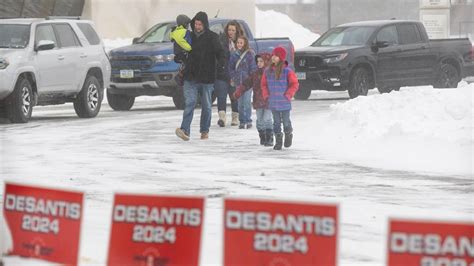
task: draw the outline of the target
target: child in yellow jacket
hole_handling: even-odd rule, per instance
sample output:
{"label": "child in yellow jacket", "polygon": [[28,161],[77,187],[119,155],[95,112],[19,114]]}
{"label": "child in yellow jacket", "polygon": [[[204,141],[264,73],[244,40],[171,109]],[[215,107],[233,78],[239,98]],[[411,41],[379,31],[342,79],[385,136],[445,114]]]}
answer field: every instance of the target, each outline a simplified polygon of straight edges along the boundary
{"label": "child in yellow jacket", "polygon": [[182,15],[178,15],[176,19],[177,25],[170,34],[170,38],[174,45],[174,55],[175,53],[174,61],[177,63],[185,63],[188,54],[191,50],[191,43],[192,41],[191,32],[187,29],[190,22],[190,18],[185,15],[181,14]]}

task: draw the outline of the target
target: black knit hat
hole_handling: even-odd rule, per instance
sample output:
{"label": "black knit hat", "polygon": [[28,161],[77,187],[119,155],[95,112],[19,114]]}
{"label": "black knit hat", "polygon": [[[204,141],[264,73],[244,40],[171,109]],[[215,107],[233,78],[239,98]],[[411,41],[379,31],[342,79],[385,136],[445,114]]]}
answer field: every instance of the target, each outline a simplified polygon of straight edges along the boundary
{"label": "black knit hat", "polygon": [[177,16],[176,21],[177,25],[186,27],[190,22],[191,20],[189,17],[183,14],[181,14]]}

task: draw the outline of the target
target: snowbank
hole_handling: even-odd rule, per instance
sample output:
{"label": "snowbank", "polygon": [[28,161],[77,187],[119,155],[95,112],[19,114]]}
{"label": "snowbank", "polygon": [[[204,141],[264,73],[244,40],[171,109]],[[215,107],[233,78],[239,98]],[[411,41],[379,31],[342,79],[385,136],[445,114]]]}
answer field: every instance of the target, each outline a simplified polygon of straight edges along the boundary
{"label": "snowbank", "polygon": [[398,92],[393,92],[389,94],[377,94],[365,97],[361,97],[341,103],[333,104],[328,113],[312,118],[309,128],[305,129],[304,133],[308,138],[309,144],[313,145],[322,154],[327,157],[345,161],[364,166],[432,173],[445,173],[472,176],[473,154],[473,96],[474,84],[468,85],[464,82],[459,89],[434,89],[430,87],[407,87]]}
{"label": "snowbank", "polygon": [[256,8],[256,29],[255,36],[256,38],[271,37],[289,37],[293,43],[296,49],[306,47],[308,46],[318,39],[320,35],[314,33],[295,22],[291,18],[286,15],[272,10],[266,11],[262,11]]}

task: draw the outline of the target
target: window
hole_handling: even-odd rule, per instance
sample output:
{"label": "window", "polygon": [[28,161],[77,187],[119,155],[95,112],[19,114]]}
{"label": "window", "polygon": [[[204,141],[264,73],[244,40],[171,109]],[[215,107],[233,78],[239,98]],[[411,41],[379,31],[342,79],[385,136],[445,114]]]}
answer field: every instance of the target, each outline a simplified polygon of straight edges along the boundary
{"label": "window", "polygon": [[417,28],[415,24],[401,24],[397,26],[400,36],[400,43],[403,44],[409,44],[418,43],[422,42],[420,35]]}
{"label": "window", "polygon": [[155,26],[150,30],[141,38],[140,42],[151,43],[170,42],[170,34],[172,30],[172,28],[176,25],[169,23],[162,23],[164,24],[159,24]]}
{"label": "window", "polygon": [[219,35],[223,34],[224,32],[224,26],[220,23],[216,24],[210,26],[210,30],[214,32]]}
{"label": "window", "polygon": [[398,33],[396,27],[397,26],[389,26],[380,30],[377,35],[376,40],[378,42],[386,42],[390,45],[394,45],[399,43],[398,38]]}
{"label": "window", "polygon": [[327,32],[322,36],[316,42],[311,45],[313,46],[334,46],[357,45],[362,45],[366,43],[376,28],[373,27],[355,26],[353,27],[337,27],[332,29]]}
{"label": "window", "polygon": [[39,25],[36,29],[35,46],[37,46],[39,42],[40,41],[44,40],[53,41],[55,45],[55,49],[56,48],[58,47],[57,42],[56,36],[54,32],[53,28],[51,24],[42,24],[44,25]]}
{"label": "window", "polygon": [[100,44],[100,39],[96,32],[90,24],[86,23],[79,23],[77,24],[83,34],[84,34],[90,45],[96,45]]}
{"label": "window", "polygon": [[0,24],[0,48],[25,48],[29,42],[30,32],[30,26],[28,25],[3,24]]}
{"label": "window", "polygon": [[80,43],[77,37],[70,26],[71,25],[65,24],[55,24],[54,27],[57,32],[59,41],[60,41],[61,47],[60,45],[61,48],[72,47],[80,46]]}

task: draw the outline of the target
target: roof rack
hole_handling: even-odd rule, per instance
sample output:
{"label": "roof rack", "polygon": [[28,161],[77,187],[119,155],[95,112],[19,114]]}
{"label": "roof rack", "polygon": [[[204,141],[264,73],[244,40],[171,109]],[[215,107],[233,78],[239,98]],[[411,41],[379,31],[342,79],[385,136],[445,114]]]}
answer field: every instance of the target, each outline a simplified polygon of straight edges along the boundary
{"label": "roof rack", "polygon": [[81,20],[81,17],[79,16],[48,16],[47,15],[46,20],[49,20],[62,19],[77,20]]}

